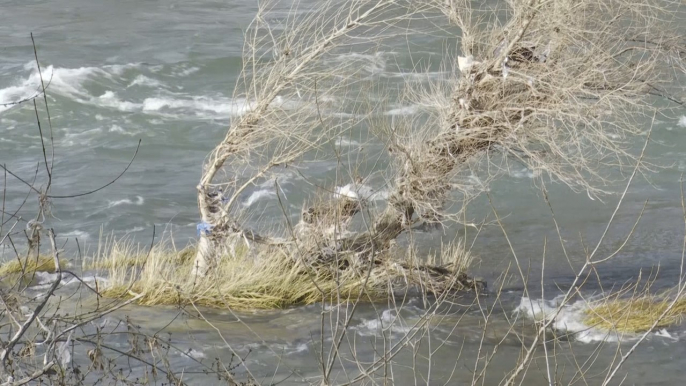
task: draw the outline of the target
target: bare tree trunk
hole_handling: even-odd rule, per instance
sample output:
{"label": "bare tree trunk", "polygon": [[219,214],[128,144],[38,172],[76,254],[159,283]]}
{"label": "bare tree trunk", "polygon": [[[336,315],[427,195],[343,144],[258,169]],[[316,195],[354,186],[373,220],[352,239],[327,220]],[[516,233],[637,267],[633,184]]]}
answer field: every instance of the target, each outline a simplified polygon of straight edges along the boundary
{"label": "bare tree trunk", "polygon": [[194,262],[194,266],[192,274],[197,275],[203,276],[208,271],[209,267],[209,263],[211,260],[211,256],[213,249],[210,241],[208,236],[204,234],[201,234],[198,241],[197,248],[196,256]]}
{"label": "bare tree trunk", "polygon": [[[195,261],[195,274],[203,274],[211,265],[211,258],[217,253],[216,246],[222,243],[222,232],[235,229],[232,223],[235,219],[231,218],[232,207],[238,194],[249,185],[244,184],[234,192],[228,204],[212,202],[209,197],[211,186],[217,174],[230,157],[259,145],[266,138],[260,137],[262,129],[258,127],[270,112],[275,99],[288,89],[296,85],[295,93],[301,93],[297,88],[298,80],[311,81],[320,75],[317,69],[313,75],[308,73],[322,55],[331,50],[337,42],[354,30],[363,27],[367,28],[374,23],[385,23],[385,21],[368,21],[396,2],[394,0],[380,0],[366,7],[365,2],[352,1],[339,8],[334,2],[325,1],[321,9],[322,14],[334,10],[342,15],[341,22],[332,24],[327,32],[322,34],[320,21],[316,18],[310,20],[310,25],[296,26],[309,35],[303,37],[321,36],[299,51],[291,47],[272,47],[282,51],[266,73],[267,84],[261,86],[256,95],[247,94],[255,98],[255,103],[250,113],[233,122],[223,141],[213,150],[197,189],[198,202],[201,218],[201,230]],[[307,137],[311,133],[307,132],[302,135],[305,144],[294,150],[290,150],[277,161],[278,155],[259,174],[265,174],[272,165],[290,162],[314,146]],[[252,56],[263,55],[257,52],[258,47],[251,46],[247,53]],[[285,130],[281,135],[298,136]],[[255,44],[248,35],[246,45]],[[314,87],[315,99],[318,92],[315,80]],[[285,36],[286,44],[293,38]],[[262,20],[259,14],[255,20]],[[221,215],[214,215],[217,210]],[[308,27],[313,30],[307,33]],[[211,233],[213,240],[208,239]],[[255,175],[251,180],[257,179]]]}

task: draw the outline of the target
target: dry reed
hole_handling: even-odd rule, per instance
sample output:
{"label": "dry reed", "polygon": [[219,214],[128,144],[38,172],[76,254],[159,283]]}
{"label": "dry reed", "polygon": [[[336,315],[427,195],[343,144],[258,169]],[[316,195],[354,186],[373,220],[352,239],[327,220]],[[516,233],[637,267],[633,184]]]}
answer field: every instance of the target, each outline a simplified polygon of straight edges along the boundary
{"label": "dry reed", "polygon": [[678,298],[670,308],[673,300],[665,296],[656,296],[644,295],[639,297],[629,298],[613,298],[595,302],[587,309],[584,321],[587,325],[611,331],[634,333],[649,331],[657,321],[655,328],[664,328],[681,323],[686,312],[686,298]]}
{"label": "dry reed", "polygon": [[464,273],[471,261],[471,255],[463,249],[461,244],[445,248],[441,254],[430,259],[431,265],[421,264],[413,253],[409,258],[397,256],[384,259],[382,263],[372,265],[371,272],[364,266],[341,270],[336,262],[330,266],[314,268],[283,253],[282,249],[274,248],[264,249],[257,255],[245,248],[222,257],[212,271],[202,278],[190,274],[193,269],[192,248],[178,251],[163,245],[154,247],[148,254],[143,267],[130,267],[131,258],[120,253],[122,248],[113,243],[112,253],[93,262],[94,266],[107,267],[109,272],[109,284],[101,293],[109,297],[127,297],[142,295],[138,303],[144,305],[196,304],[210,307],[240,309],[260,309],[281,308],[299,304],[308,304],[340,298],[353,298],[363,293],[366,300],[385,299],[393,292],[423,286],[426,292],[441,293],[445,291],[457,291],[473,284]]}
{"label": "dry reed", "polygon": [[[55,272],[55,268],[52,256],[40,255],[40,256],[32,258],[31,257],[23,261],[14,260],[4,263],[0,268],[0,277],[12,274],[24,273],[31,274],[37,272],[44,272],[53,273]],[[63,259],[60,259],[60,266],[63,268],[67,266],[67,260]]]}

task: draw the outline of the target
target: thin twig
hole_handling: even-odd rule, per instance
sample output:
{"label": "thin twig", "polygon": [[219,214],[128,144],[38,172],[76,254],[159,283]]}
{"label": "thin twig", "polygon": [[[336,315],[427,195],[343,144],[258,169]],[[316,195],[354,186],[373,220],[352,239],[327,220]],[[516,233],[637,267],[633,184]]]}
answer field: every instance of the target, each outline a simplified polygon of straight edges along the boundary
{"label": "thin twig", "polygon": [[50,288],[45,294],[43,299],[34,310],[29,317],[8,343],[0,354],[0,361],[4,369],[7,370],[6,366],[8,357],[17,342],[21,339],[35,319],[36,319],[47,303],[61,282],[62,274],[59,259],[59,252],[56,247],[55,240],[55,235],[53,230],[49,228],[48,234],[53,250],[53,259],[55,267],[55,272],[57,276]]}

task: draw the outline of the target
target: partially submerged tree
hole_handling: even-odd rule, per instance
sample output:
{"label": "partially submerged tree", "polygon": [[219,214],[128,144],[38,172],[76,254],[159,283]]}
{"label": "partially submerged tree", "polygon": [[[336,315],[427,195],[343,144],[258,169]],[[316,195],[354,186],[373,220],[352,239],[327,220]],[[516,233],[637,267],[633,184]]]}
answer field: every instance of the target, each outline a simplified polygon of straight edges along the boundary
{"label": "partially submerged tree", "polygon": [[[293,11],[278,25],[268,18],[273,5],[263,5],[246,38],[245,65],[235,97],[247,100],[248,112],[233,121],[226,136],[207,159],[197,193],[202,221],[195,265],[196,273],[204,274],[238,242],[270,248],[290,256],[293,262],[311,268],[321,266],[370,270],[393,257],[390,251],[395,239],[418,223],[459,219],[450,203],[457,202],[462,206],[485,189],[487,182],[507,169],[508,162],[515,160],[539,173],[592,196],[603,194],[609,171],[619,170],[634,158],[631,149],[635,137],[643,132],[644,118],[655,114],[654,99],[665,98],[680,105],[665,86],[674,81],[674,66],[682,66],[681,39],[670,32],[676,21],[669,16],[676,3],[659,0],[636,2],[621,0],[587,1],[507,1],[501,10],[476,10],[468,0],[402,3],[390,1],[326,1],[301,17]],[[422,120],[411,117],[376,131],[385,137],[393,163],[386,209],[364,221],[366,229],[351,231],[349,221],[366,209],[366,201],[357,194],[332,194],[317,205],[304,208],[300,221],[279,238],[257,234],[239,222],[238,195],[279,166],[304,160],[307,153],[320,155],[321,144],[361,121],[336,118],[327,97],[346,90],[355,80],[355,70],[347,63],[325,67],[326,56],[338,47],[364,51],[398,22],[439,8],[461,35],[461,56],[449,64],[455,75],[425,88],[410,88],[406,94],[422,107]],[[475,189],[464,177],[475,168],[487,179]],[[408,272],[427,272],[425,267],[405,267]],[[461,284],[474,285],[465,278]]]}

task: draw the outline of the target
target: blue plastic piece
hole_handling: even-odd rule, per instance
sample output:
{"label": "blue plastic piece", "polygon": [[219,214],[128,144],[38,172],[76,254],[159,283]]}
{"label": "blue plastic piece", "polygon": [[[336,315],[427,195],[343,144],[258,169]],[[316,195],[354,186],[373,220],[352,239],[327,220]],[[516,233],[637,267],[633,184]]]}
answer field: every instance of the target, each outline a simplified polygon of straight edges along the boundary
{"label": "blue plastic piece", "polygon": [[202,223],[197,224],[196,228],[197,232],[197,236],[201,236],[201,234],[205,236],[208,236],[211,232],[213,225],[210,224],[205,222],[200,222]]}

